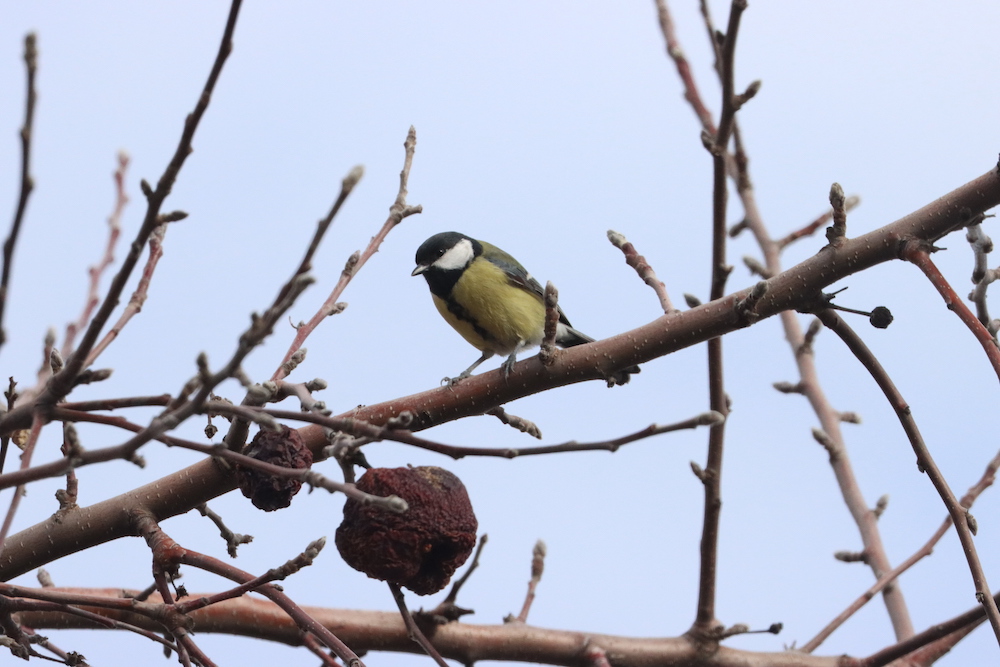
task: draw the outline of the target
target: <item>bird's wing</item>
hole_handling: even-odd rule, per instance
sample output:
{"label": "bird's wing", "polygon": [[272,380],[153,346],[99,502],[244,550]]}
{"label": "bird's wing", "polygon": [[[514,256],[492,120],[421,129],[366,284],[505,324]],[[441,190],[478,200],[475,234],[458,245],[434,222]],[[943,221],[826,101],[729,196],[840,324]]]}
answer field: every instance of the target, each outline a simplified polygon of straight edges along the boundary
{"label": "bird's wing", "polygon": [[[484,242],[480,242],[484,247],[483,257],[503,270],[507,277],[510,284],[534,295],[540,300],[544,301],[544,289],[540,283],[528,273],[526,269],[513,257],[499,248]],[[568,326],[572,326],[561,307],[557,306],[560,322]]]}

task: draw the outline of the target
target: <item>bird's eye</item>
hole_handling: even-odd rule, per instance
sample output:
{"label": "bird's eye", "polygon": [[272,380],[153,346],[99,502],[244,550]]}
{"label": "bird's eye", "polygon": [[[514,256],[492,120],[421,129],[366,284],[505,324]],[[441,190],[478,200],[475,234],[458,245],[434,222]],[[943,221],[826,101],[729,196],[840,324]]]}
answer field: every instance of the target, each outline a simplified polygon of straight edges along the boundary
{"label": "bird's eye", "polygon": [[444,256],[442,255],[445,254],[445,249],[439,249],[436,254],[437,254],[438,257]]}

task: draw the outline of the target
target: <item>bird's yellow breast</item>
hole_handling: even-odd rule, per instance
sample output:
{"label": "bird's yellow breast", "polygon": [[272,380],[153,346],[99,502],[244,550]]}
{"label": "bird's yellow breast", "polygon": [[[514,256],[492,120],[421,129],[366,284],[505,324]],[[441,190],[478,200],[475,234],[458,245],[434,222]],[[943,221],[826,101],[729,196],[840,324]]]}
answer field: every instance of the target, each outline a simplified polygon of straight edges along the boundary
{"label": "bird's yellow breast", "polygon": [[497,354],[508,355],[519,347],[530,347],[540,343],[543,335],[545,309],[540,297],[510,283],[502,269],[486,260],[472,262],[453,287],[447,299],[434,296],[435,306],[447,322],[472,345],[482,351],[491,351]]}

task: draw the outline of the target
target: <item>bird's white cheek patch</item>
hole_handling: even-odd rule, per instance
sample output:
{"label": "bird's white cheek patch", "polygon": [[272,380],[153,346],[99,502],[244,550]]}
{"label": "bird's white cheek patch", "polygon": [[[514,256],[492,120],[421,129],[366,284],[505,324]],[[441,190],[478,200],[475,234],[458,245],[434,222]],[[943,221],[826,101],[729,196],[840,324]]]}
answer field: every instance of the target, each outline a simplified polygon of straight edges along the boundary
{"label": "bird's white cheek patch", "polygon": [[445,271],[462,269],[472,261],[474,254],[472,243],[469,239],[463,239],[447,251],[437,260],[432,264],[437,268]]}

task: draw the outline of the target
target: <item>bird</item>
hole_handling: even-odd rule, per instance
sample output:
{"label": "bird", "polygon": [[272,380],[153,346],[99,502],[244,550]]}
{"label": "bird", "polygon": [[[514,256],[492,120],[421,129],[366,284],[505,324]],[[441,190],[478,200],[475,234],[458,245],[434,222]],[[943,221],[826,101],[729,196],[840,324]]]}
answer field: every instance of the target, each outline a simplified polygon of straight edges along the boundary
{"label": "bird", "polygon": [[[453,385],[470,376],[479,365],[497,354],[507,356],[501,367],[505,378],[510,373],[518,353],[540,344],[543,340],[545,319],[544,290],[519,262],[498,247],[454,231],[435,234],[419,245],[415,257],[416,267],[410,276],[422,275],[426,280],[436,308],[445,320],[468,342],[482,352],[482,356],[456,377],[442,379],[443,384]],[[555,343],[564,348],[595,342],[593,338],[572,327],[563,310],[559,307]],[[627,384],[631,375],[641,371],[637,365],[616,372],[607,379],[609,386]]]}

